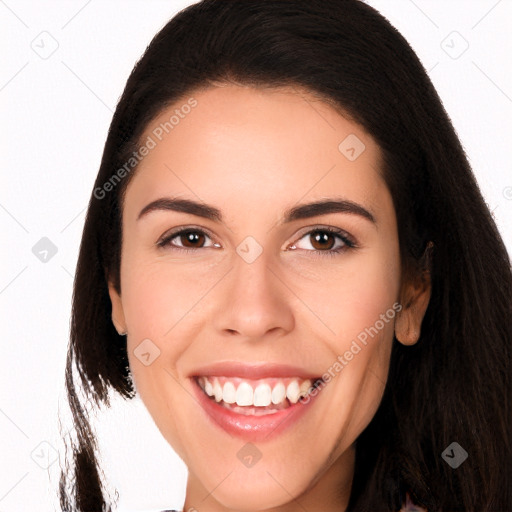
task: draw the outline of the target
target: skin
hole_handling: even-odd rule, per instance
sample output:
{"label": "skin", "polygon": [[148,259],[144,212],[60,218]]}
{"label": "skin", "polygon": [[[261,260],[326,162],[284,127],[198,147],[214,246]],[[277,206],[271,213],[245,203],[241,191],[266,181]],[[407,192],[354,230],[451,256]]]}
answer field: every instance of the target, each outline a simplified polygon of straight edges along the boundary
{"label": "skin", "polygon": [[[261,510],[287,512],[300,509],[324,512],[346,510],[354,468],[354,442],[376,413],[387,377],[394,332],[403,344],[415,344],[430,295],[430,282],[420,285],[402,282],[396,217],[391,196],[380,174],[380,149],[373,139],[360,127],[314,96],[297,88],[257,89],[229,84],[199,91],[193,95],[199,104],[142,160],[126,191],[123,209],[123,239],[121,269],[121,296],[109,284],[113,322],[120,333],[126,331],[130,366],[138,393],[165,439],[185,462],[189,471],[184,509],[208,512]],[[246,441],[230,435],[208,421],[193,395],[189,374],[199,367],[214,361],[271,362],[294,364],[322,376],[361,333],[396,303],[411,304],[386,323],[321,391],[307,414],[283,434],[256,444],[263,457],[249,469],[236,456]],[[336,196],[358,203],[373,214],[375,223],[353,213],[337,212],[282,224],[283,211],[295,205]],[[169,195],[209,203],[222,211],[223,223],[181,212],[158,210],[136,219],[146,204]],[[334,234],[321,246],[308,232],[312,229],[331,226],[346,231],[357,245],[330,257],[324,251],[344,245]],[[183,235],[175,237],[166,248],[154,245],[166,232],[175,227],[194,227],[207,233],[191,244]],[[264,251],[253,263],[247,263],[235,250],[248,235],[254,238]],[[352,162],[337,147],[351,133],[365,143],[365,150]],[[133,353],[143,339],[150,339],[161,354],[147,367]],[[145,139],[185,101],[170,107],[149,125],[141,140]]]}

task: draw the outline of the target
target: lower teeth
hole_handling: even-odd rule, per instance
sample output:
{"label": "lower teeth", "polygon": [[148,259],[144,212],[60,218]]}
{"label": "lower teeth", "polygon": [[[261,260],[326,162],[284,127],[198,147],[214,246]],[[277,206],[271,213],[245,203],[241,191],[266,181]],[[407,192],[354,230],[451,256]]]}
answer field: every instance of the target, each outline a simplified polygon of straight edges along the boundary
{"label": "lower teeth", "polygon": [[238,413],[246,415],[255,415],[257,416],[262,415],[273,414],[278,412],[283,409],[290,407],[291,405],[288,399],[285,399],[282,403],[278,404],[271,404],[268,406],[240,406],[235,403],[231,404],[223,401],[217,402],[214,398],[207,395],[211,400],[216,402],[219,405],[223,407]]}
{"label": "lower teeth", "polygon": [[220,405],[237,413],[247,415],[255,415],[257,416],[262,415],[273,414],[278,412],[282,409],[287,408],[287,406],[276,408],[270,408],[270,406],[265,407],[247,406],[239,406],[235,404],[228,404],[222,400],[219,404]]}

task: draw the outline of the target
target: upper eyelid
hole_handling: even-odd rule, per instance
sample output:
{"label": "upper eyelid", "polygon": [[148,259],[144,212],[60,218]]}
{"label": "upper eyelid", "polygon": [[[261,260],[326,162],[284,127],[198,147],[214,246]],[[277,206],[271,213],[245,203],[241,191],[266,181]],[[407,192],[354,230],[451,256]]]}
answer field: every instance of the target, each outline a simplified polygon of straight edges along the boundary
{"label": "upper eyelid", "polygon": [[346,230],[337,227],[319,224],[313,224],[313,225],[302,227],[298,232],[299,234],[297,236],[301,237],[311,232],[316,230],[320,231],[324,230],[331,233],[336,234],[343,236],[347,236],[349,238],[354,238]]}

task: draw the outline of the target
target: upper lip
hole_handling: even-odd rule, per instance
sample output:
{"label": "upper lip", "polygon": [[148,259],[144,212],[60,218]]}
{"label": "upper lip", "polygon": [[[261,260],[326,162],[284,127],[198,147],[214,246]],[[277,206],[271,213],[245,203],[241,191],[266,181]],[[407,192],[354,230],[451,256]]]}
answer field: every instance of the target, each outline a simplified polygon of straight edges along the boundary
{"label": "upper lip", "polygon": [[190,375],[191,377],[208,376],[215,376],[238,377],[254,380],[268,378],[274,378],[297,377],[307,379],[314,379],[319,378],[319,374],[304,369],[300,367],[284,364],[266,362],[258,363],[246,363],[234,361],[224,361],[209,364],[201,367],[193,371]]}

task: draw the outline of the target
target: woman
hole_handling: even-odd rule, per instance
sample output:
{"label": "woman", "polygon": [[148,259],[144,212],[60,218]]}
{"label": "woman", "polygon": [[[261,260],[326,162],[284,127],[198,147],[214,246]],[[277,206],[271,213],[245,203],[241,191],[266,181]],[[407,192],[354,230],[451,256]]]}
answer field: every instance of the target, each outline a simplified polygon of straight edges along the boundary
{"label": "woman", "polygon": [[189,468],[184,510],[219,510],[397,511],[512,510],[510,384],[512,280],[509,257],[448,117],[423,67],[403,37],[377,11],[357,0],[203,1],[181,11],[157,34],[129,78],[114,115],[87,213],[74,286],[72,326],[66,373],[68,395],[78,436],[74,445],[73,486],[61,477],[61,503],[63,510],[111,510],[99,474],[92,431],[72,377],[75,365],[85,394],[97,405],[108,404],[110,388],[127,399],[139,394],[162,434]]}

